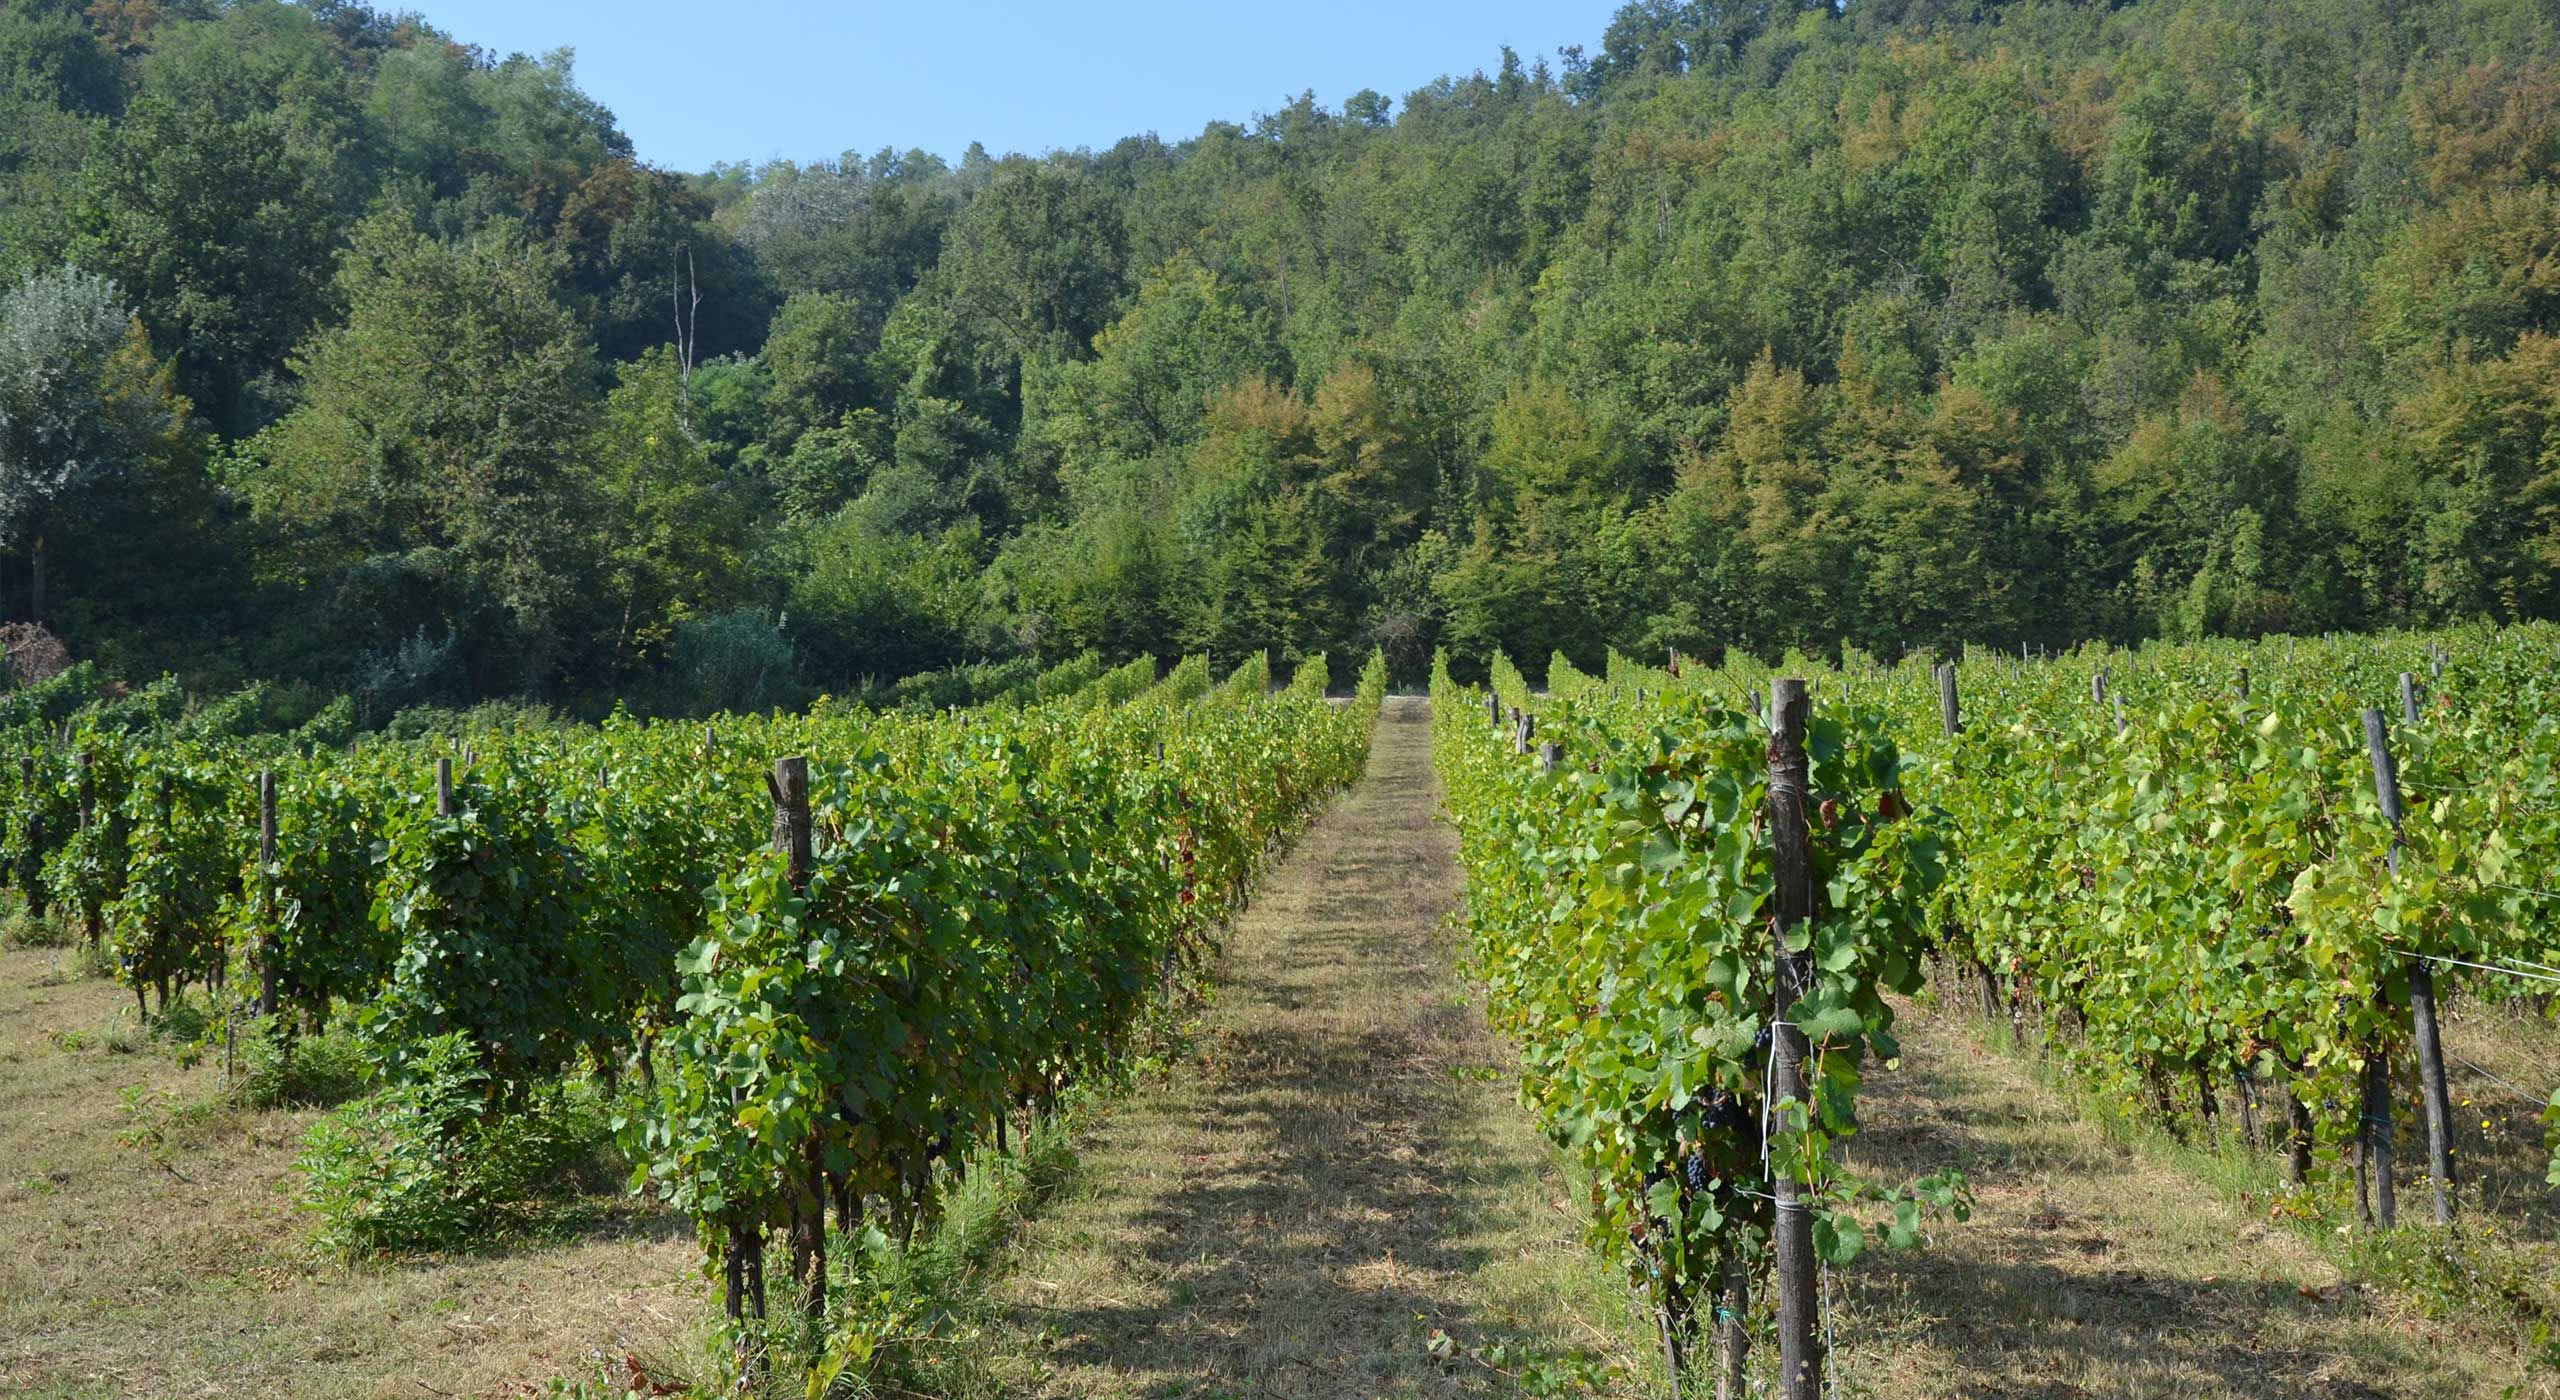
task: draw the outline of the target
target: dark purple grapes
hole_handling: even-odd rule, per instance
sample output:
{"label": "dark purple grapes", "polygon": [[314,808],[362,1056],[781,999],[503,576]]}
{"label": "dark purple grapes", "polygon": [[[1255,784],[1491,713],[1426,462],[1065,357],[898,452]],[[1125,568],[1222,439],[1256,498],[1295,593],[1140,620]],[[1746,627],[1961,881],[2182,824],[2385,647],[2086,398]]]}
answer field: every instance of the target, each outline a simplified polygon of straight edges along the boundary
{"label": "dark purple grapes", "polygon": [[1738,1125],[1742,1118],[1740,1102],[1730,1093],[1719,1093],[1704,1102],[1700,1111],[1701,1128],[1709,1132],[1728,1130]]}

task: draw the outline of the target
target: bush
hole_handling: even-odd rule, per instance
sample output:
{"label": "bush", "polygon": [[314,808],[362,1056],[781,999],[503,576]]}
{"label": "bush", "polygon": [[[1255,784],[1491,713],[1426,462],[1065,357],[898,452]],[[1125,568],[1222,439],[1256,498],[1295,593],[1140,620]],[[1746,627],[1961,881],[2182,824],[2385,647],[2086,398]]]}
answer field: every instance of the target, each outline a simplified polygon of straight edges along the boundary
{"label": "bush", "polygon": [[382,738],[397,743],[411,743],[430,738],[442,738],[462,743],[491,732],[510,733],[545,730],[558,726],[562,719],[546,706],[525,702],[489,701],[466,708],[415,706],[391,715],[379,731]]}
{"label": "bush", "polygon": [[757,609],[744,609],[711,617],[688,619],[677,625],[673,649],[678,704],[692,712],[754,712],[797,702],[801,686],[796,652],[780,621]]}
{"label": "bush", "polygon": [[22,896],[12,896],[0,905],[0,946],[27,948],[65,948],[77,942],[80,929],[50,913],[40,915],[34,912]]}
{"label": "bush", "polygon": [[1038,662],[1027,657],[998,662],[980,662],[904,677],[887,689],[887,705],[900,708],[940,709],[951,705],[966,708],[1029,695],[1038,677]]}
{"label": "bush", "polygon": [[402,1078],[314,1123],[297,1164],[306,1178],[305,1206],[321,1216],[320,1244],[348,1256],[482,1248],[507,1238],[543,1233],[562,1224],[583,1185],[598,1177],[596,1157],[612,1136],[604,1113],[591,1099],[557,1084],[532,1096],[522,1108],[502,1114],[489,1111],[489,1079],[466,1036],[451,1034],[431,1039],[407,1064]]}
{"label": "bush", "polygon": [[205,739],[239,738],[268,732],[271,727],[268,720],[269,687],[263,682],[254,682],[219,699],[205,703],[186,716],[180,730],[189,737]]}
{"label": "bush", "polygon": [[357,1039],[341,1030],[313,1036],[264,1035],[244,1037],[238,1095],[241,1102],[259,1108],[330,1106],[344,1103],[359,1094],[371,1070]]}
{"label": "bush", "polygon": [[449,702],[463,694],[462,652],[458,636],[449,632],[438,641],[421,626],[408,640],[391,649],[368,651],[357,662],[351,688],[359,722],[372,725],[402,709]]}
{"label": "bush", "polygon": [[0,728],[33,723],[58,724],[99,697],[105,683],[95,664],[83,661],[51,677],[25,684],[0,700]]}
{"label": "bush", "polygon": [[343,748],[352,740],[355,730],[355,712],[352,698],[340,695],[324,705],[297,729],[293,736],[294,745],[306,752]]}

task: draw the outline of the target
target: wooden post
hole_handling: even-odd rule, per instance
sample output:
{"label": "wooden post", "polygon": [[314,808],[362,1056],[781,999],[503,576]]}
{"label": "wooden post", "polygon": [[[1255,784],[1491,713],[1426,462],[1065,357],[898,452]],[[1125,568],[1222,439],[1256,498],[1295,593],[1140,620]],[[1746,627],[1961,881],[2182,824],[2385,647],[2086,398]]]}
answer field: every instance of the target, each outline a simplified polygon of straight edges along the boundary
{"label": "wooden post", "polygon": [[1727,1250],[1720,1271],[1721,1296],[1718,1301],[1715,1332],[1718,1357],[1716,1400],[1745,1400],[1747,1393],[1747,1368],[1750,1340],[1747,1322],[1751,1266],[1737,1248]]}
{"label": "wooden post", "polygon": [[2379,1042],[2368,1050],[2365,1063],[2362,1126],[2366,1172],[2373,1186],[2373,1223],[2384,1229],[2396,1228],[2396,1190],[2393,1175],[2393,1146],[2392,1101],[2388,1058]]}
{"label": "wooden post", "polygon": [[2288,1084],[2285,1095],[2288,1107],[2286,1154],[2283,1179],[2288,1187],[2299,1188],[2307,1183],[2313,1153],[2314,1124],[2309,1105],[2294,1094]]}
{"label": "wooden post", "polygon": [[2128,725],[2124,713],[2122,697],[2120,691],[2112,697],[2114,713],[2114,723],[2117,734],[2121,735],[2126,732]]}
{"label": "wooden post", "polygon": [[[1810,704],[1803,679],[1783,678],[1773,683],[1766,814],[1772,845],[1776,1009],[1772,1040],[1774,1094],[1810,1107],[1805,1065],[1810,1051],[1804,1032],[1791,1020],[1792,1005],[1813,979],[1810,954],[1786,952],[1785,943],[1813,914],[1812,868],[1808,820],[1809,766],[1803,743]],[[1814,1253],[1810,1218],[1800,1185],[1790,1171],[1779,1171],[1773,1176],[1774,1227],[1781,1363],[1779,1393],[1786,1400],[1820,1400],[1824,1366],[1817,1295],[1819,1262]]]}
{"label": "wooden post", "polygon": [[[2451,1114],[2441,1046],[2432,967],[2422,958],[2411,958],[2408,972],[2412,1022],[2428,1141],[2428,1169],[2436,1224],[2448,1224],[2452,1218]],[[2392,876],[2399,875],[2403,807],[2385,723],[2380,710],[2367,708],[2362,715],[2378,796],[2384,815],[2393,827],[2393,840],[2387,858]],[[2382,1093],[2386,1114],[2390,1100],[2386,1069]],[[2402,677],[2405,702],[2411,677],[2405,672]],[[2379,1127],[2387,1139],[2389,1130],[2387,1122]]]}
{"label": "wooden post", "polygon": [[2091,685],[2093,702],[2103,706],[2107,698],[2107,678],[2105,668],[2100,668],[2093,673]]}
{"label": "wooden post", "polygon": [[1951,736],[1961,733],[1961,716],[1956,663],[1951,661],[1938,669],[1940,710],[1944,732]]}
{"label": "wooden post", "polygon": [[2399,674],[2398,686],[2404,724],[2415,726],[2419,721],[2419,705],[2414,673],[2405,671]]}
{"label": "wooden post", "polygon": [[271,1016],[277,1013],[280,996],[280,970],[276,964],[273,925],[275,889],[272,867],[277,857],[278,829],[274,776],[272,770],[261,770],[256,781],[260,811],[259,860],[260,868],[258,898],[262,916],[259,955],[262,977],[259,1014]]}
{"label": "wooden post", "polygon": [[786,876],[795,890],[805,890],[814,868],[809,802],[807,758],[795,756],[776,760],[771,780],[771,795],[773,800],[772,849],[786,858]]}
{"label": "wooden post", "polygon": [[2245,702],[2251,698],[2250,670],[2245,664],[2238,668],[2237,682],[2239,698]]}
{"label": "wooden post", "polygon": [[[30,882],[29,888],[24,892],[30,912],[40,919],[45,915],[49,903],[44,882],[39,871],[38,877]],[[41,807],[31,804],[39,814],[31,824],[28,832],[27,845],[39,858],[45,852],[47,835],[42,828]],[[36,785],[36,764],[33,755],[22,754],[19,761],[22,787],[31,792]]]}
{"label": "wooden post", "polygon": [[1498,731],[1502,724],[1502,709],[1498,695],[1488,691],[1487,698],[1490,721]]}
{"label": "wooden post", "polygon": [[[790,1231],[793,1277],[798,1288],[803,1313],[813,1324],[822,1322],[826,1311],[825,1243],[825,1209],[830,1194],[824,1168],[824,1144],[821,1132],[813,1130],[802,1149],[803,1179],[793,1201]],[[805,893],[814,871],[807,758],[793,755],[775,761],[770,781],[773,810],[771,836],[773,850],[784,858],[786,879],[793,891]]]}
{"label": "wooden post", "polygon": [[[761,1224],[732,1224],[727,1228],[727,1246],[724,1258],[725,1301],[729,1318],[742,1322],[750,1317],[762,1322],[766,1315],[766,1296],[763,1273],[763,1237]],[[757,1341],[751,1336],[742,1336],[739,1345],[741,1363],[751,1370],[761,1371],[761,1358]]]}
{"label": "wooden post", "polygon": [[[93,754],[84,751],[78,755],[78,830],[85,833],[91,829],[96,819],[95,767]],[[103,934],[100,909],[84,903],[82,913],[85,942],[94,946],[101,941]]]}
{"label": "wooden post", "polygon": [[[156,792],[156,816],[164,841],[170,837],[174,825],[175,785],[174,775],[164,772],[160,776]],[[160,923],[151,931],[155,941],[168,951],[166,955],[173,959],[182,956],[176,945],[181,931],[167,923]],[[172,981],[163,978],[158,985],[160,1008],[164,1016],[169,1012],[172,994]],[[220,974],[216,972],[213,987],[220,990]],[[228,1065],[226,1060],[225,1070],[227,1079]]]}
{"label": "wooden post", "polygon": [[455,802],[453,782],[453,760],[449,757],[438,757],[436,764],[435,784],[437,816],[449,818],[455,815]]}
{"label": "wooden post", "polygon": [[1562,746],[1554,741],[1543,742],[1539,747],[1540,767],[1543,774],[1553,775],[1561,764]]}

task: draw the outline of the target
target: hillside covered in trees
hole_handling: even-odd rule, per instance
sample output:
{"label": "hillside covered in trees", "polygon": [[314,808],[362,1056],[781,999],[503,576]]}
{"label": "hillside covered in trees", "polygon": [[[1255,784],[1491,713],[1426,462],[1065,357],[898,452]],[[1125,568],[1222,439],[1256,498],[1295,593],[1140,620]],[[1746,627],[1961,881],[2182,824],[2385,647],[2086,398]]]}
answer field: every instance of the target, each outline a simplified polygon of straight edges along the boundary
{"label": "hillside covered in trees", "polygon": [[558,56],[496,58],[430,26],[330,0],[4,0],[0,49],[0,612],[42,620],[113,670],[220,686],[265,676],[383,707],[513,695],[680,706],[738,700],[742,674],[829,686],[1014,655],[1387,651],[1407,678],[1443,643],[1457,656],[1854,646],[1885,655],[1973,640],[2245,634],[2560,615],[2560,10],[2538,0],[1853,0],[1839,7],[1642,0],[1553,66],[1490,53],[1487,72],[1093,150],[944,160],[913,150],[686,174],[647,166]]}

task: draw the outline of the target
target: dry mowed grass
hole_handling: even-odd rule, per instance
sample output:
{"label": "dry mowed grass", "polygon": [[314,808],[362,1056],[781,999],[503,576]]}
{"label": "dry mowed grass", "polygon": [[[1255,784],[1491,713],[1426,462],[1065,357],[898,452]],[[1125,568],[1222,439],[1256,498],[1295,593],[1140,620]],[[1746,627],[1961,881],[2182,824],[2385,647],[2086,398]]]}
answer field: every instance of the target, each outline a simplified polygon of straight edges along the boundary
{"label": "dry mowed grass", "polygon": [[[602,1200],[593,1227],[570,1240],[470,1257],[349,1267],[314,1256],[292,1164],[311,1113],[216,1108],[217,1068],[184,1068],[136,1033],[130,998],[103,979],[63,979],[66,957],[42,950],[0,951],[0,1393],[47,1397],[398,1397],[519,1395],[605,1351],[659,1349],[707,1316],[695,1245],[681,1220]],[[150,1116],[171,1134],[165,1164],[118,1139],[138,1121],[121,1107],[127,1086],[166,1097]]]}
{"label": "dry mowed grass", "polygon": [[[2263,1397],[2269,1400],[2555,1396],[2560,1378],[2531,1370],[2509,1322],[2474,1327],[2424,1314],[2409,1298],[2347,1282],[2329,1255],[2274,1215],[2272,1194],[2210,1185],[2216,1166],[2200,1153],[2109,1134],[2013,1053],[1987,1047],[1979,1022],[1941,1009],[1905,1008],[1902,1065],[1873,1074],[1861,1096],[1860,1166],[1888,1179],[1947,1164],[1964,1170],[1979,1202],[1970,1222],[1943,1227],[1920,1254],[1869,1254],[1845,1279],[1839,1325],[1847,1389],[1883,1396],[2077,1400],[2081,1397]],[[2424,1198],[2403,1180],[2403,1222],[2424,1219]]]}

